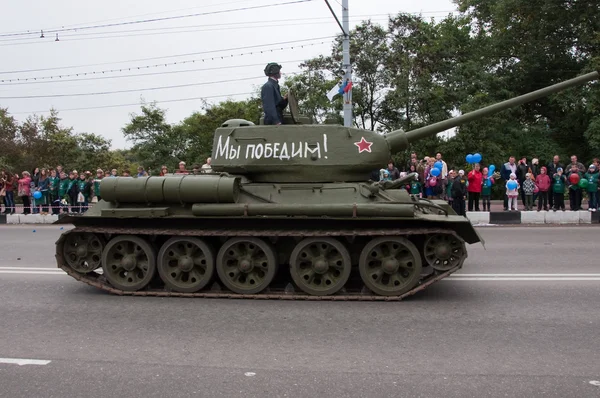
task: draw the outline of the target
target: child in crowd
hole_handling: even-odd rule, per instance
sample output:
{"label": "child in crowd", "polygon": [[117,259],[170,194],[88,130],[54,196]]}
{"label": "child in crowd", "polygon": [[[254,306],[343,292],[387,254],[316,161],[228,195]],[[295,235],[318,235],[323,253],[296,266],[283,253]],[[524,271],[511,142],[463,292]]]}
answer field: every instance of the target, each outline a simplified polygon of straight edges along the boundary
{"label": "child in crowd", "polygon": [[536,187],[535,182],[533,179],[534,178],[532,173],[526,173],[526,177],[523,183],[523,191],[525,195],[525,211],[533,211],[533,195]]}
{"label": "child in crowd", "polygon": [[[581,207],[582,199],[582,191],[578,183],[583,176],[576,165],[572,165],[570,170],[567,175],[569,195],[570,207],[571,211],[579,211]],[[576,179],[577,183],[571,183],[571,180],[575,174],[579,177]]]}
{"label": "child in crowd", "polygon": [[588,181],[587,187],[588,199],[588,210],[592,212],[596,211],[598,207],[598,184],[600,172],[597,169],[595,164],[590,164],[588,171],[583,177]]}
{"label": "child in crowd", "polygon": [[[506,186],[506,194],[508,198],[508,210],[518,211],[518,198],[520,185],[516,179],[516,174],[511,172],[509,181],[507,181]],[[509,183],[510,185],[512,181],[517,185],[513,188],[509,188]]]}
{"label": "child in crowd", "polygon": [[387,169],[380,169],[380,181],[390,181],[392,180],[389,172]]}
{"label": "child in crowd", "polygon": [[482,178],[482,186],[481,195],[483,206],[483,211],[491,211],[490,205],[491,201],[490,202],[491,196],[491,188],[494,181],[492,177],[488,176],[489,171],[487,167],[483,169]]}
{"label": "child in crowd", "polygon": [[417,180],[419,179],[416,179],[412,181],[410,185],[410,194],[416,195],[421,198],[422,198],[422,184]]}
{"label": "child in crowd", "polygon": [[550,178],[547,174],[547,168],[543,165],[540,170],[540,174],[536,178],[535,182],[539,190],[538,195],[538,205],[537,211],[539,212],[543,206],[544,211],[548,211],[548,194],[551,184]]}
{"label": "child in crowd", "polygon": [[563,169],[559,166],[555,175],[554,173],[552,188],[553,192],[554,206],[553,211],[557,211],[559,209],[565,211],[564,195],[567,182],[566,176],[563,173]]}

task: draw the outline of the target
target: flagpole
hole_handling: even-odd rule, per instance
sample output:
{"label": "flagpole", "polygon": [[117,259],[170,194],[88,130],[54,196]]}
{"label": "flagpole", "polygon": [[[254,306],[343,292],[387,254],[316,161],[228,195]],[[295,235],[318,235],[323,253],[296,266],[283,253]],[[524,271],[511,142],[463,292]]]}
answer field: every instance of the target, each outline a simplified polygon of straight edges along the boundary
{"label": "flagpole", "polygon": [[[349,16],[348,0],[342,0],[342,23],[344,32],[343,47],[343,63],[342,67],[345,72],[345,82],[352,82],[352,71],[350,61],[350,55]],[[352,94],[352,89],[350,88],[347,93],[343,93],[344,126],[348,127],[352,127],[353,123]]]}

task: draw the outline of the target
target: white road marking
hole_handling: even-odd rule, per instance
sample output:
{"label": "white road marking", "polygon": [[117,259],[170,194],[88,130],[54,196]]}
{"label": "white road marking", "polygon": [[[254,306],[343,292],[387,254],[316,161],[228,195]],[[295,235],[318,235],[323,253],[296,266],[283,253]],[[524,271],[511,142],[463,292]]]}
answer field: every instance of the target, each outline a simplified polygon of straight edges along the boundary
{"label": "white road marking", "polygon": [[29,359],[13,358],[0,358],[0,364],[16,364],[20,366],[27,365],[46,365],[50,363],[52,361],[48,360]]}
{"label": "white road marking", "polygon": [[64,272],[46,271],[31,271],[11,270],[0,270],[0,274],[28,274],[49,275],[65,275],[67,274],[63,271]]}
{"label": "white road marking", "polygon": [[595,386],[599,386],[600,388],[600,381],[593,380],[588,383]]}
{"label": "white road marking", "polygon": [[254,376],[257,374],[253,372],[247,372],[246,371],[245,376],[252,377],[250,376]]}
{"label": "white road marking", "polygon": [[8,267],[0,267],[0,270],[31,270],[50,271],[61,271],[63,270],[59,268],[41,267],[10,267],[6,266]]}
{"label": "white road marking", "polygon": [[[562,274],[540,273],[536,274],[532,273],[516,273],[494,274],[489,273],[469,274],[457,273],[443,279],[442,281],[535,281],[600,281],[600,274],[596,273],[584,273]],[[25,275],[29,274],[40,275],[67,275],[61,268],[39,267],[0,267],[0,274],[18,274]]]}
{"label": "white road marking", "polygon": [[0,267],[0,274],[26,274],[49,275],[67,275],[63,270],[59,268],[41,267]]}
{"label": "white road marking", "polygon": [[451,277],[457,276],[464,277],[511,277],[541,276],[539,277],[543,276],[562,277],[562,276],[575,277],[581,276],[586,277],[600,277],[600,274],[553,274],[545,274],[541,273],[529,274],[522,273],[510,274],[471,274],[455,273]]}
{"label": "white road marking", "polygon": [[469,278],[453,277],[449,277],[441,281],[600,281],[600,277],[490,277],[492,278],[484,277],[473,277]]}

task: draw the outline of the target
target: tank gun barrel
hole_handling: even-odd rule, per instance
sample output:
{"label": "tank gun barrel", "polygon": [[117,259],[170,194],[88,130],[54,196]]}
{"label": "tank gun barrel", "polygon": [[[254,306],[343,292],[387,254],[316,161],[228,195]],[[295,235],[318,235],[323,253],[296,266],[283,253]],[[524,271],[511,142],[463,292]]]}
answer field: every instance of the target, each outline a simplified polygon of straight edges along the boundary
{"label": "tank gun barrel", "polygon": [[575,86],[581,85],[590,81],[598,79],[600,76],[599,72],[595,71],[529,93],[494,104],[465,114],[413,130],[406,132],[399,130],[394,131],[385,136],[392,152],[397,152],[406,149],[409,144],[429,136],[431,136],[462,124],[495,114],[512,107],[518,106]]}

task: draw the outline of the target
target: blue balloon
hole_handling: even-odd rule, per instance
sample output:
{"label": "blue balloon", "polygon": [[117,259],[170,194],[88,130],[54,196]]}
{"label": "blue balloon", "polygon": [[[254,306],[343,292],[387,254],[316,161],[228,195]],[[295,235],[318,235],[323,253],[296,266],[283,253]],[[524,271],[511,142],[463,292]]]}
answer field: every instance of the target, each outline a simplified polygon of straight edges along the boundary
{"label": "blue balloon", "polygon": [[33,197],[36,199],[40,199],[42,197],[42,193],[40,191],[36,191],[33,193]]}
{"label": "blue balloon", "polygon": [[490,175],[494,173],[495,169],[495,164],[494,166],[493,164],[489,166],[488,171],[488,175]]}
{"label": "blue balloon", "polygon": [[466,157],[466,162],[470,164],[473,163],[473,156],[472,154],[468,154]]}
{"label": "blue balloon", "polygon": [[435,161],[434,167],[440,170],[444,169],[443,168],[443,163],[441,161],[437,161],[436,163]]}
{"label": "blue balloon", "polygon": [[512,190],[512,189],[516,189],[517,187],[517,182],[513,180],[509,180],[511,181],[508,181],[507,186],[508,188]]}
{"label": "blue balloon", "polygon": [[441,171],[440,169],[434,167],[434,168],[431,169],[430,173],[434,176],[436,177],[440,175]]}
{"label": "blue balloon", "polygon": [[479,163],[482,159],[482,158],[481,154],[477,153],[475,154],[474,154],[472,158],[474,163]]}

